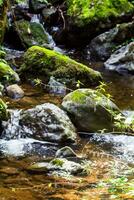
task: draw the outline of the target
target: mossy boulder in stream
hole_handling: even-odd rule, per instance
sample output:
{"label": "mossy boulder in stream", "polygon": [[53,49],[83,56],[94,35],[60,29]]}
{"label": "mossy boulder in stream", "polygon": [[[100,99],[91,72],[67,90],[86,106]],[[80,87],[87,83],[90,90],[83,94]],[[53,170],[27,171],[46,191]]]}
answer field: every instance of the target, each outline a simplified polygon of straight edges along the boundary
{"label": "mossy boulder in stream", "polygon": [[24,20],[18,20],[20,21],[15,21],[14,23],[14,27],[15,31],[17,34],[21,42],[21,45],[25,48],[26,48],[30,47],[34,45],[38,45],[42,46],[46,44],[49,44],[50,42],[49,36],[48,36],[47,32],[46,32],[41,24],[36,22],[31,22]]}
{"label": "mossy boulder in stream", "polygon": [[65,22],[67,22],[63,24],[64,28],[59,31],[54,33],[54,36],[57,41],[61,43],[65,43],[69,46],[84,46],[88,42],[99,34],[113,27],[117,24],[124,22],[132,21],[132,19],[134,12],[134,5],[126,0],[93,0],[68,0],[66,1],[67,9],[67,15],[65,15]]}
{"label": "mossy boulder in stream", "polygon": [[26,72],[32,74],[36,77],[39,75],[43,76],[44,78],[52,76],[62,79],[75,79],[75,81],[80,80],[83,84],[89,83],[94,85],[98,84],[98,83],[102,78],[100,73],[86,66],[71,59],[67,56],[61,54],[52,50],[48,50],[48,49],[37,46],[32,46],[34,47],[29,48],[25,54],[24,57],[24,63],[21,68],[21,72]]}
{"label": "mossy boulder in stream", "polygon": [[78,129],[79,131],[94,132],[106,129],[107,131],[111,131],[115,128],[114,121],[113,112],[120,113],[120,112],[117,106],[109,99],[105,96],[99,92],[94,90],[88,89],[79,89],[72,92],[68,94],[68,95],[64,97],[62,104],[63,108],[67,111],[75,125]]}
{"label": "mossy boulder in stream", "polygon": [[7,25],[7,13],[9,4],[9,0],[0,0],[0,45],[3,41],[5,32]]}
{"label": "mossy boulder in stream", "polygon": [[6,82],[19,82],[19,79],[20,81],[18,74],[6,63],[7,62],[1,59],[0,60],[0,81],[3,82],[3,81]]}

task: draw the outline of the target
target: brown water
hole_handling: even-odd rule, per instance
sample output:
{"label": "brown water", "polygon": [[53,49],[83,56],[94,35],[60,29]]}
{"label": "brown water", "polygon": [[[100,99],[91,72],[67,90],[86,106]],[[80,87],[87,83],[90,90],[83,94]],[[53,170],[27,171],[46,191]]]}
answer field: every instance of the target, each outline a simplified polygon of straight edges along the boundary
{"label": "brown water", "polygon": [[[29,165],[35,162],[42,161],[45,159],[42,154],[39,154],[35,151],[29,154],[31,155],[26,157],[23,155],[15,156],[10,153],[21,151],[20,147],[21,141],[14,141],[10,142],[10,148],[4,149],[6,156],[1,155],[0,168],[0,200],[67,200],[105,200],[116,199],[129,200],[134,199],[134,193],[132,194],[134,190],[134,161],[133,163],[134,155],[134,150],[133,146],[134,142],[134,138],[126,136],[113,136],[109,135],[106,137],[102,135],[100,136],[94,134],[79,140],[78,146],[73,147],[77,154],[83,155],[88,160],[92,163],[85,168],[88,172],[88,176],[69,176],[65,178],[50,176],[45,173],[30,173],[26,170]],[[120,75],[116,73],[105,71],[102,63],[93,63],[92,65],[94,69],[102,72],[104,79],[108,84],[107,91],[112,95],[114,102],[118,105],[121,110],[134,110],[134,76],[130,75]],[[63,97],[48,94],[39,87],[34,87],[29,84],[24,83],[21,86],[25,92],[25,97],[19,100],[12,100],[6,96],[5,99],[9,104],[9,108],[27,109],[42,103],[49,102],[60,105]],[[124,183],[124,190],[118,187],[123,187],[120,183],[110,184],[109,179],[116,179],[123,176],[127,177],[129,181]],[[133,182],[131,193],[128,193],[128,183]],[[98,187],[98,184],[103,181],[107,183],[101,187]],[[48,156],[51,148],[47,147]],[[12,150],[16,147],[16,151]],[[40,150],[43,147],[39,146]],[[16,144],[18,143],[18,150]]]}
{"label": "brown water", "polygon": [[[30,164],[38,161],[42,161],[45,159],[41,155],[33,154],[27,157],[21,156],[16,157],[8,155],[6,158],[1,155],[0,168],[0,200],[72,200],[105,200],[116,199],[129,200],[134,199],[134,194],[126,192],[126,190],[119,189],[118,192],[112,185],[113,193],[107,188],[110,188],[108,180],[111,179],[115,179],[122,176],[126,176],[129,180],[129,182],[134,181],[133,163],[134,153],[133,143],[134,141],[133,137],[124,136],[118,137],[107,136],[107,138],[96,135],[97,136],[90,136],[79,140],[78,146],[73,147],[78,155],[79,154],[85,156],[87,160],[91,161],[91,164],[86,167],[89,174],[86,176],[69,176],[65,178],[50,176],[45,173],[30,174],[26,169]],[[129,75],[125,76],[103,70],[102,64],[98,63],[94,63],[92,66],[103,73],[104,79],[108,84],[107,90],[112,96],[116,104],[123,110],[134,110],[134,77]],[[7,97],[5,98],[9,103],[9,107],[12,108],[26,109],[42,103],[49,102],[60,105],[63,97],[48,94],[45,90],[43,90],[38,87],[34,87],[27,84],[22,84],[21,86],[25,92],[25,97],[19,100],[12,100]],[[98,188],[98,184],[103,181],[108,183],[104,186]],[[116,189],[120,186],[118,183]],[[133,186],[132,192],[134,189],[134,183]],[[128,187],[127,183],[125,187]]]}

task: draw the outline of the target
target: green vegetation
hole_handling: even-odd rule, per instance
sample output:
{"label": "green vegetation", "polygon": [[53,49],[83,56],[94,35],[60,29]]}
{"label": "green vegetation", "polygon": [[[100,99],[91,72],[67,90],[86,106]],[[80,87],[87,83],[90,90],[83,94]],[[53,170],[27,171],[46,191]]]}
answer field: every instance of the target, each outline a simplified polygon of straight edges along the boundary
{"label": "green vegetation", "polygon": [[1,98],[0,101],[0,120],[7,120],[8,118],[7,106],[2,100]]}
{"label": "green vegetation", "polygon": [[61,167],[63,166],[64,162],[63,160],[57,158],[57,159],[52,160],[51,163],[54,165]]}
{"label": "green vegetation", "polygon": [[3,4],[3,0],[0,0],[0,6]]}
{"label": "green vegetation", "polygon": [[132,4],[126,0],[93,0],[95,1],[89,0],[69,0],[67,1],[68,9],[68,15],[72,17],[75,21],[75,22],[78,26],[82,26],[89,23],[90,22],[92,22],[96,20],[101,20],[107,18],[111,16],[120,16],[122,13],[127,12],[125,13],[132,11],[134,8]]}
{"label": "green vegetation", "polygon": [[0,81],[7,81],[8,82],[17,81],[16,78],[17,80],[17,75],[13,70],[6,62],[5,60],[1,59],[0,60]]}

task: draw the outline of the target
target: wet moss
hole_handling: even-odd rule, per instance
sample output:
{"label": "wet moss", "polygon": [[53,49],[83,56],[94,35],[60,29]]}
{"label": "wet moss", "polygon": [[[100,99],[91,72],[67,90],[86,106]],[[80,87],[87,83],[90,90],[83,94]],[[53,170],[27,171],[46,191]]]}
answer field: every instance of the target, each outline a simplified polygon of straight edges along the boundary
{"label": "wet moss", "polygon": [[71,78],[75,78],[75,80],[79,80],[85,83],[85,82],[89,82],[93,84],[97,84],[101,79],[101,74],[98,72],[84,65],[73,60],[67,56],[63,55],[52,50],[48,50],[48,49],[37,46],[32,46],[34,47],[29,48],[25,54],[24,57],[24,63],[21,68],[21,71],[26,71],[31,73],[35,73],[37,77],[37,75],[52,76],[52,75],[57,78],[66,78],[70,79]]}
{"label": "wet moss", "polygon": [[111,16],[115,16],[113,17],[119,16],[123,13],[127,13],[132,11],[133,9],[134,11],[134,6],[129,2],[126,0],[93,0],[95,1],[89,0],[69,0],[67,1],[68,9],[68,15],[72,17],[75,21],[75,22],[78,26],[82,26],[89,23],[89,22],[93,22],[95,20],[101,20],[109,17]]}

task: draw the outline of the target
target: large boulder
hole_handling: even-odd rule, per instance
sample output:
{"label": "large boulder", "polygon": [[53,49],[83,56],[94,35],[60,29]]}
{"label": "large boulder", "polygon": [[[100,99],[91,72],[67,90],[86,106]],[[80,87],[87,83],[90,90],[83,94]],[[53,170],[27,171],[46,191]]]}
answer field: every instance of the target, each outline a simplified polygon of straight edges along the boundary
{"label": "large boulder", "polygon": [[114,28],[107,32],[103,33],[92,40],[90,44],[87,46],[86,50],[90,52],[90,57],[92,60],[92,58],[104,61],[105,60],[109,58],[117,46],[121,45],[121,44],[126,42],[128,40],[132,40],[130,39],[134,38],[134,22],[129,22],[131,23],[127,23],[119,24]]}
{"label": "large boulder", "polygon": [[25,48],[32,47],[30,46],[37,45],[42,46],[46,44],[48,44],[50,43],[50,39],[48,33],[46,32],[41,24],[36,22],[30,22],[26,20],[18,20],[20,21],[15,21],[14,24],[14,29],[16,30],[14,30],[17,34],[17,35],[19,38],[21,42],[21,45]]}
{"label": "large boulder", "polygon": [[[15,137],[22,138],[28,137],[45,141],[58,142],[64,142],[68,141],[75,142],[77,137],[75,130],[75,128],[68,117],[65,112],[53,104],[48,103],[44,103],[46,104],[39,105],[34,108],[23,111],[15,111],[11,112],[11,117],[8,122],[3,124],[4,128],[4,132],[3,133],[5,137],[10,138],[10,139]],[[11,128],[12,125],[12,130]]]}
{"label": "large boulder", "polygon": [[[67,2],[66,0],[67,8],[67,14],[65,17],[65,23],[62,19],[63,23],[63,29],[61,29],[61,33],[58,32],[56,36],[57,36],[56,39],[61,42],[65,42],[69,45],[78,46],[84,45],[87,41],[89,41],[100,33],[101,33],[115,26],[116,24],[121,23],[126,21],[127,22],[132,19],[134,11],[134,7],[132,3],[128,2],[128,0],[117,0],[119,1],[111,0],[104,0],[98,1],[86,0],[88,1],[82,0],[68,0]],[[65,9],[63,7],[63,14]]]}
{"label": "large boulder", "polygon": [[113,53],[109,59],[104,63],[106,69],[115,71],[120,72],[128,72],[133,74],[134,72],[134,42],[132,42],[127,45],[122,47]]}
{"label": "large boulder", "polygon": [[48,49],[37,46],[32,46],[34,47],[29,48],[25,54],[24,57],[24,63],[21,68],[21,72],[26,72],[32,74],[36,77],[40,75],[45,78],[52,76],[56,78],[63,79],[75,79],[75,81],[80,80],[83,84],[89,83],[93,85],[96,85],[101,80],[101,76],[99,72],[97,72],[90,68],[84,65],[73,60],[66,56],[52,50],[48,50]]}
{"label": "large boulder", "polygon": [[78,130],[79,131],[96,132],[104,129],[112,131],[115,128],[114,123],[114,117],[113,113],[119,113],[119,110],[117,106],[109,99],[105,96],[99,92],[91,89],[79,89],[72,92],[68,94],[68,95],[64,97],[62,104],[62,107],[67,111]]}

